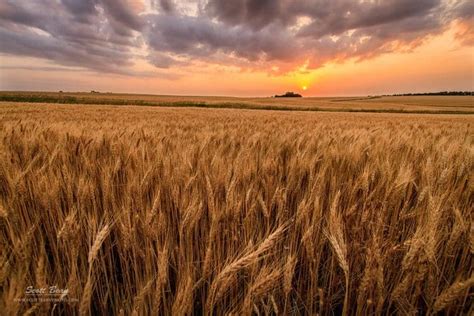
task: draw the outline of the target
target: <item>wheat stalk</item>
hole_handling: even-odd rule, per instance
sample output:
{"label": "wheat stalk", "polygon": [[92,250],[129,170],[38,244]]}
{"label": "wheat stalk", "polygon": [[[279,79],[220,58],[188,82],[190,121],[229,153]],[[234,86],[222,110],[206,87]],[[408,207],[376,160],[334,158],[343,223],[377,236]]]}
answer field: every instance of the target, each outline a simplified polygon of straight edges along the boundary
{"label": "wheat stalk", "polygon": [[455,282],[442,292],[436,299],[434,303],[433,308],[434,312],[439,312],[445,309],[455,302],[459,298],[465,297],[466,293],[470,288],[474,286],[474,276],[471,276],[469,279],[462,281]]}

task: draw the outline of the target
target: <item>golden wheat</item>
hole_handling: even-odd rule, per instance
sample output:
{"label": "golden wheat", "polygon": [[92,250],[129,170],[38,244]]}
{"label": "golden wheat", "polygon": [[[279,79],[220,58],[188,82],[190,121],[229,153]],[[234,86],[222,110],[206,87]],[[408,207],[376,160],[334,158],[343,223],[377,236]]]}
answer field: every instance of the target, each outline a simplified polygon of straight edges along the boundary
{"label": "golden wheat", "polygon": [[[117,314],[121,315],[174,314],[296,314],[379,314],[444,312],[451,315],[472,312],[472,286],[474,235],[473,214],[474,120],[469,116],[387,114],[309,113],[214,109],[130,107],[1,103],[0,111],[0,312],[7,314]],[[60,301],[34,301],[42,295],[31,295],[32,300],[21,300],[29,286],[36,288],[55,286],[69,289],[60,295]]]}

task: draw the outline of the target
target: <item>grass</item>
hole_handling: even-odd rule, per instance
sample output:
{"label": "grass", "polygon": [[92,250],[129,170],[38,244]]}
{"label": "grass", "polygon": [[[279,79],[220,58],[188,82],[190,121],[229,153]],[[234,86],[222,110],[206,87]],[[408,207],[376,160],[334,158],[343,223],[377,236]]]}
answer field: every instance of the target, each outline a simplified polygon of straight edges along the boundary
{"label": "grass", "polygon": [[[472,212],[473,122],[470,116],[350,113],[313,113],[220,109],[129,107],[13,103],[0,105],[0,307],[5,314],[177,314],[390,314],[433,313],[468,314],[472,307],[474,236]],[[29,285],[39,288],[56,285],[69,291],[62,302],[19,302]]]}
{"label": "grass", "polygon": [[[268,99],[264,98],[257,99],[198,97],[164,97],[156,96],[151,98],[138,95],[119,98],[112,94],[101,95],[96,93],[90,94],[36,93],[14,93],[2,92],[0,96],[0,102],[56,103],[61,104],[83,104],[106,105],[127,105],[146,106],[179,107],[221,108],[242,109],[288,111],[323,112],[352,112],[375,113],[401,113],[424,114],[474,114],[474,106],[467,106],[463,103],[455,102],[460,99],[464,101],[473,97],[437,97],[445,99],[446,103],[431,106],[425,101],[436,97],[399,97],[403,101],[410,104],[411,99],[419,100],[410,106],[401,106],[393,101],[395,97],[384,97],[390,102],[379,104],[382,97],[350,98],[320,99],[310,98],[309,102],[288,98],[284,100],[272,98]],[[376,106],[371,106],[372,100],[377,100]],[[422,104],[422,107],[416,105]]]}

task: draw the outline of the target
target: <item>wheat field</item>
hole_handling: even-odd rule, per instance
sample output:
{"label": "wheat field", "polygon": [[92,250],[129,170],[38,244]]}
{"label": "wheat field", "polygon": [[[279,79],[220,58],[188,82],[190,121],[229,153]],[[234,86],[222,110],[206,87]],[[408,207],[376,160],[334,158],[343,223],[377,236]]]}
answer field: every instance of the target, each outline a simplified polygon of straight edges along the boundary
{"label": "wheat field", "polygon": [[[274,112],[245,110],[1,103],[0,108],[0,309],[5,315],[66,314],[91,315],[225,315],[297,315],[308,314],[331,315],[472,313],[474,236],[473,209],[474,120],[471,116],[445,115]],[[29,286],[40,289],[54,286],[68,290],[55,301],[49,301],[21,300]]]}
{"label": "wheat field", "polygon": [[259,109],[276,110],[327,111],[335,111],[390,112],[417,112],[443,114],[474,114],[474,96],[381,96],[365,97],[361,96],[355,97],[313,97],[291,98],[255,97],[194,96],[152,95],[105,93],[43,92],[0,91],[0,101],[21,102],[48,102],[108,105],[115,104],[124,105],[173,106],[184,106],[188,107],[193,106],[225,108]]}

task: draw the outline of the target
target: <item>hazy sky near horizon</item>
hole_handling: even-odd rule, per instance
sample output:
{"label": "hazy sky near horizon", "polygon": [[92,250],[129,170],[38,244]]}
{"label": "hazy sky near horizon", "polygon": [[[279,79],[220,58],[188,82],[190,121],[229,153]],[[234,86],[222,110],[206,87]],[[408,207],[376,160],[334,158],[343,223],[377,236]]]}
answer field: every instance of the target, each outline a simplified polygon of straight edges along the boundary
{"label": "hazy sky near horizon", "polygon": [[8,0],[0,2],[0,90],[101,91],[162,94],[264,96],[294,90],[308,96],[358,95],[449,90],[474,90],[474,2],[466,0],[184,0]]}

